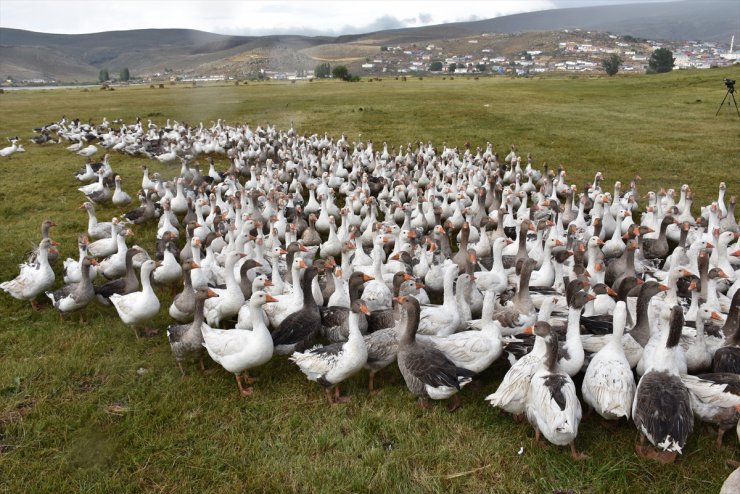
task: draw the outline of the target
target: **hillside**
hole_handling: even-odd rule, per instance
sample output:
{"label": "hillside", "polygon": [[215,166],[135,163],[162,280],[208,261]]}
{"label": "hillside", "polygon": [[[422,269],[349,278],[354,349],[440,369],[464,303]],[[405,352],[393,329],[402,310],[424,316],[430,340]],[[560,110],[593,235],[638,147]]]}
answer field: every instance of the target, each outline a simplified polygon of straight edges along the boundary
{"label": "hillside", "polygon": [[468,37],[502,35],[522,36],[520,42],[507,43],[518,48],[515,52],[502,46],[499,53],[508,57],[522,50],[539,49],[526,44],[532,39],[531,33],[549,33],[565,30],[582,30],[584,39],[589,31],[661,40],[698,40],[727,42],[731,34],[737,34],[740,3],[724,0],[709,0],[702,2],[674,2],[573,8],[534,12],[472,22],[448,24],[335,37],[311,37],[288,35],[259,37],[223,35],[186,29],[154,29],[105,32],[77,35],[47,34],[0,27],[0,75],[20,80],[94,81],[100,69],[107,68],[113,75],[126,66],[137,77],[191,76],[221,74],[240,78],[253,76],[261,71],[283,71],[312,70],[317,63],[326,61],[346,63],[356,70],[386,46],[434,44],[448,46],[463,43],[459,54],[464,55]]}

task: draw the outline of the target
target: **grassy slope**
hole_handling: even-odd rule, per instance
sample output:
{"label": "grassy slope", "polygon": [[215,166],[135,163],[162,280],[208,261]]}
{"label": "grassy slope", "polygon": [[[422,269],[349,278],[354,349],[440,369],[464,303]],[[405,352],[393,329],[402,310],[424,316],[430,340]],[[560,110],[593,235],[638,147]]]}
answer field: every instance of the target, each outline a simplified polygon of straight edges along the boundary
{"label": "grassy slope", "polygon": [[[738,457],[736,439],[727,434],[728,447],[717,453],[711,435],[701,430],[691,437],[685,456],[675,465],[662,466],[640,460],[633,454],[634,425],[622,424],[614,433],[592,418],[582,424],[577,446],[593,458],[574,464],[563,448],[531,449],[531,429],[499,414],[481,400],[496,387],[507,367],[502,361],[483,375],[480,388],[463,391],[464,408],[451,416],[440,405],[427,412],[417,407],[394,367],[377,377],[384,389],[377,397],[367,397],[364,374],[351,379],[344,388],[355,400],[345,407],[328,408],[319,388],[281,358],[255,372],[261,379],[251,400],[238,398],[232,377],[222,371],[181,379],[164,336],[138,340],[120,323],[114,311],[95,305],[88,310],[88,324],[80,325],[72,318],[62,324],[54,311],[32,312],[30,307],[3,294],[0,341],[0,476],[7,491],[208,491],[249,490],[350,491],[550,491],[563,488],[587,492],[648,490],[652,492],[716,490],[730,470],[722,460]],[[256,84],[199,88],[129,88],[109,92],[70,90],[10,92],[0,95],[0,136],[30,137],[30,128],[66,116],[85,119],[151,117],[160,125],[166,117],[194,123],[224,118],[231,122],[270,123],[286,129],[292,120],[299,132],[329,132],[398,145],[417,140],[482,147],[490,139],[504,156],[511,142],[523,153],[567,167],[570,179],[581,185],[602,169],[609,185],[639,173],[644,179],[641,190],[690,182],[702,204],[715,196],[718,182],[724,178],[733,194],[740,184],[740,120],[726,109],[715,119],[714,114],[723,95],[722,76],[740,79],[738,69],[607,79],[474,80],[422,80],[345,83]],[[51,216],[59,225],[54,232],[63,256],[76,256],[76,234],[86,229],[86,216],[75,209],[82,199],[70,174],[84,161],[59,146],[38,147],[26,141],[27,153],[0,160],[0,280],[11,279],[30,242],[37,242],[40,220]],[[112,164],[123,177],[124,188],[133,193],[140,179],[140,161],[114,154]],[[133,241],[151,249],[154,227],[138,228]],[[178,169],[150,163],[151,168],[172,177]],[[100,209],[101,220],[118,213],[111,207]],[[156,324],[163,329],[169,322],[164,309]]]}

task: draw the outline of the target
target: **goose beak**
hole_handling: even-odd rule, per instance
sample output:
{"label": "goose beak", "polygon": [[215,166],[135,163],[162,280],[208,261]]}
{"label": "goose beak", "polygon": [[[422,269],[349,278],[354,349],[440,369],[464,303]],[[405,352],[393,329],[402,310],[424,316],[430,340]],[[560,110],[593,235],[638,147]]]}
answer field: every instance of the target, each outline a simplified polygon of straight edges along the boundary
{"label": "goose beak", "polygon": [[604,241],[600,239],[596,241],[596,245],[598,246],[602,246],[604,245]]}
{"label": "goose beak", "polygon": [[418,282],[415,284],[415,288],[419,290],[425,288],[425,284],[420,282]]}
{"label": "goose beak", "polygon": [[162,263],[161,261],[156,261],[155,264],[155,268],[161,267]]}
{"label": "goose beak", "polygon": [[257,261],[255,261],[255,267],[262,267],[262,264]]}
{"label": "goose beak", "polygon": [[246,257],[247,254],[246,254],[242,252],[241,252],[239,253],[238,253],[240,258]]}
{"label": "goose beak", "polygon": [[299,263],[298,264],[301,269],[306,269],[308,267],[304,260],[303,259],[299,259]]}
{"label": "goose beak", "polygon": [[645,283],[645,281],[639,278],[637,278],[637,285],[641,285]]}
{"label": "goose beak", "polygon": [[398,297],[394,297],[393,301],[394,300],[400,304],[402,304],[405,302],[406,298],[405,296],[400,296]]}
{"label": "goose beak", "polygon": [[96,259],[92,259],[91,261],[91,265],[97,266],[98,265],[99,265],[98,261]]}
{"label": "goose beak", "polygon": [[659,290],[662,291],[668,291],[669,289],[669,287],[667,285],[663,284],[659,284]]}
{"label": "goose beak", "polygon": [[[273,302],[278,302],[279,300],[271,295],[267,294],[265,300],[266,303]],[[267,283],[264,284],[267,286]]]}
{"label": "goose beak", "polygon": [[210,298],[219,297],[219,295],[217,293],[210,289],[208,289],[207,292],[207,298]]}
{"label": "goose beak", "polygon": [[509,245],[513,243],[513,240],[507,238],[506,241],[506,245]]}
{"label": "goose beak", "polygon": [[709,249],[711,249],[715,247],[711,242],[707,242],[706,244],[706,248]]}
{"label": "goose beak", "polygon": [[565,245],[561,240],[557,239],[555,239],[555,246],[563,246]]}
{"label": "goose beak", "polygon": [[526,335],[530,335],[533,334],[533,326],[530,325],[530,326],[525,327],[522,332],[522,333]]}
{"label": "goose beak", "polygon": [[390,260],[400,260],[400,253],[394,253],[390,258]]}
{"label": "goose beak", "polygon": [[586,295],[586,299],[589,301],[595,300],[596,298],[596,296],[591,293],[590,293]]}
{"label": "goose beak", "polygon": [[360,312],[368,316],[370,315],[370,311],[367,306],[363,303],[360,307]]}
{"label": "goose beak", "polygon": [[614,297],[618,296],[617,292],[612,289],[613,288],[608,287],[607,290],[607,294],[613,297]]}
{"label": "goose beak", "polygon": [[371,281],[375,279],[374,277],[366,274],[363,274],[363,278],[362,278],[364,282],[366,282]]}
{"label": "goose beak", "polygon": [[299,250],[302,252],[308,252],[308,250],[303,244],[299,244]]}
{"label": "goose beak", "polygon": [[200,265],[195,262],[196,261],[191,261],[191,263],[190,264],[192,269],[200,268]]}
{"label": "goose beak", "polygon": [[287,250],[281,248],[278,250],[278,254],[283,255],[287,255]]}
{"label": "goose beak", "polygon": [[696,290],[698,286],[696,282],[696,280],[692,280],[688,288],[690,290]]}
{"label": "goose beak", "polygon": [[268,279],[264,283],[265,286],[272,286],[274,285],[272,281]]}
{"label": "goose beak", "polygon": [[723,321],[723,319],[718,313],[713,311],[711,314],[711,319],[719,321]]}

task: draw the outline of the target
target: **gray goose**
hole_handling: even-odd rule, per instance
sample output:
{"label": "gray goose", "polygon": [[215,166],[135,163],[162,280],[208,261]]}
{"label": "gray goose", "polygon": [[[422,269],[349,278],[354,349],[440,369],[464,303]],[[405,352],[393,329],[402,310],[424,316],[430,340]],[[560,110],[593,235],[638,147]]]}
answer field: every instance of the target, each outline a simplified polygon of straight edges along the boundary
{"label": "gray goose", "polygon": [[674,216],[667,215],[662,219],[658,238],[646,238],[641,235],[641,243],[640,247],[642,255],[647,259],[661,259],[666,257],[669,253],[669,247],[666,235],[667,227],[671,224],[676,224],[679,222],[672,217]]}
{"label": "gray goose", "polygon": [[[675,354],[678,348],[684,321],[682,308],[676,304],[671,310],[669,329],[666,333],[664,346],[655,352],[652,364],[641,378],[638,384],[632,410],[633,420],[640,434],[640,442],[635,446],[637,454],[642,457],[654,459],[664,463],[671,463],[682,452],[693,429],[694,421],[689,392],[679,375]],[[650,448],[644,443],[646,439],[660,451]]]}
{"label": "gray goose", "polygon": [[201,371],[205,370],[203,359],[203,338],[201,327],[204,321],[204,303],[207,298],[218,296],[215,292],[207,288],[202,288],[195,293],[194,300],[194,317],[192,323],[187,324],[171,325],[167,327],[167,335],[170,346],[182,375],[185,376],[185,372],[182,364],[183,360],[192,355],[198,357]]}
{"label": "gray goose", "polygon": [[372,311],[367,319],[367,332],[372,333],[381,329],[393,327],[400,317],[400,307],[395,299],[399,294],[401,284],[405,281],[414,279],[414,277],[404,272],[396,272],[393,277],[392,284],[392,294],[394,298],[393,307],[389,309]]}
{"label": "gray goose", "polygon": [[86,256],[82,261],[81,268],[81,280],[76,283],[66,285],[52,292],[46,292],[46,294],[51,300],[54,307],[59,311],[61,320],[63,320],[62,314],[68,312],[80,311],[80,322],[82,323],[85,319],[83,310],[92,300],[95,296],[95,289],[89,275],[91,265],[97,265],[97,261],[90,256]]}
{"label": "gray goose", "polygon": [[[333,306],[331,307],[320,307],[321,332],[326,339],[332,343],[346,341],[349,334],[349,326],[348,321],[350,309],[345,307]],[[357,271],[351,274],[348,282],[349,290],[350,304],[360,298],[360,289],[365,282],[375,279],[359,271]],[[368,322],[365,316],[361,315],[359,321],[359,326],[361,334],[366,334],[368,329]]]}
{"label": "gray goose", "polygon": [[727,372],[736,374],[740,374],[740,318],[735,320],[735,327],[734,331],[726,340],[725,345],[716,351],[713,358],[712,372],[716,373],[721,372]]}
{"label": "gray goose", "polygon": [[140,286],[139,281],[135,273],[133,262],[134,256],[142,251],[135,247],[127,250],[125,260],[125,275],[121,278],[110,281],[94,288],[94,292],[99,302],[105,305],[111,305],[110,296],[116,293],[122,295],[128,294],[133,292],[139,290]]}
{"label": "gray goose", "polygon": [[286,317],[272,334],[275,353],[283,355],[304,350],[311,346],[322,327],[320,312],[312,293],[311,284],[317,273],[314,267],[307,267],[300,284],[303,291],[303,303],[302,308]]}
{"label": "gray goose", "polygon": [[418,302],[414,297],[398,297],[397,302],[401,303],[407,314],[406,325],[401,331],[398,337],[398,349],[397,360],[400,371],[409,390],[419,398],[420,405],[424,408],[428,408],[428,398],[439,400],[455,397],[448,407],[448,411],[455,411],[459,406],[459,398],[456,393],[464,386],[470,382],[474,374],[469,371],[456,367],[442,352],[431,346],[416,341],[416,334],[419,325],[420,309]]}
{"label": "gray goose", "polygon": [[179,322],[186,322],[192,319],[195,309],[195,293],[192,287],[191,274],[191,269],[200,267],[193,261],[186,261],[181,263],[183,274],[184,286],[182,291],[174,296],[173,300],[169,308],[169,315]]}

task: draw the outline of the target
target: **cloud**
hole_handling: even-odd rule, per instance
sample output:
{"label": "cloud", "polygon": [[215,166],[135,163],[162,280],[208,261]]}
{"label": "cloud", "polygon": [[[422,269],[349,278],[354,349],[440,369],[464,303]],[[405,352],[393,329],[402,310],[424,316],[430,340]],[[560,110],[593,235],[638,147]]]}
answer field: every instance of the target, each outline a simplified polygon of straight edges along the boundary
{"label": "cloud", "polygon": [[432,15],[428,13],[418,13],[418,18],[421,24],[428,24],[432,23],[433,19]]}

